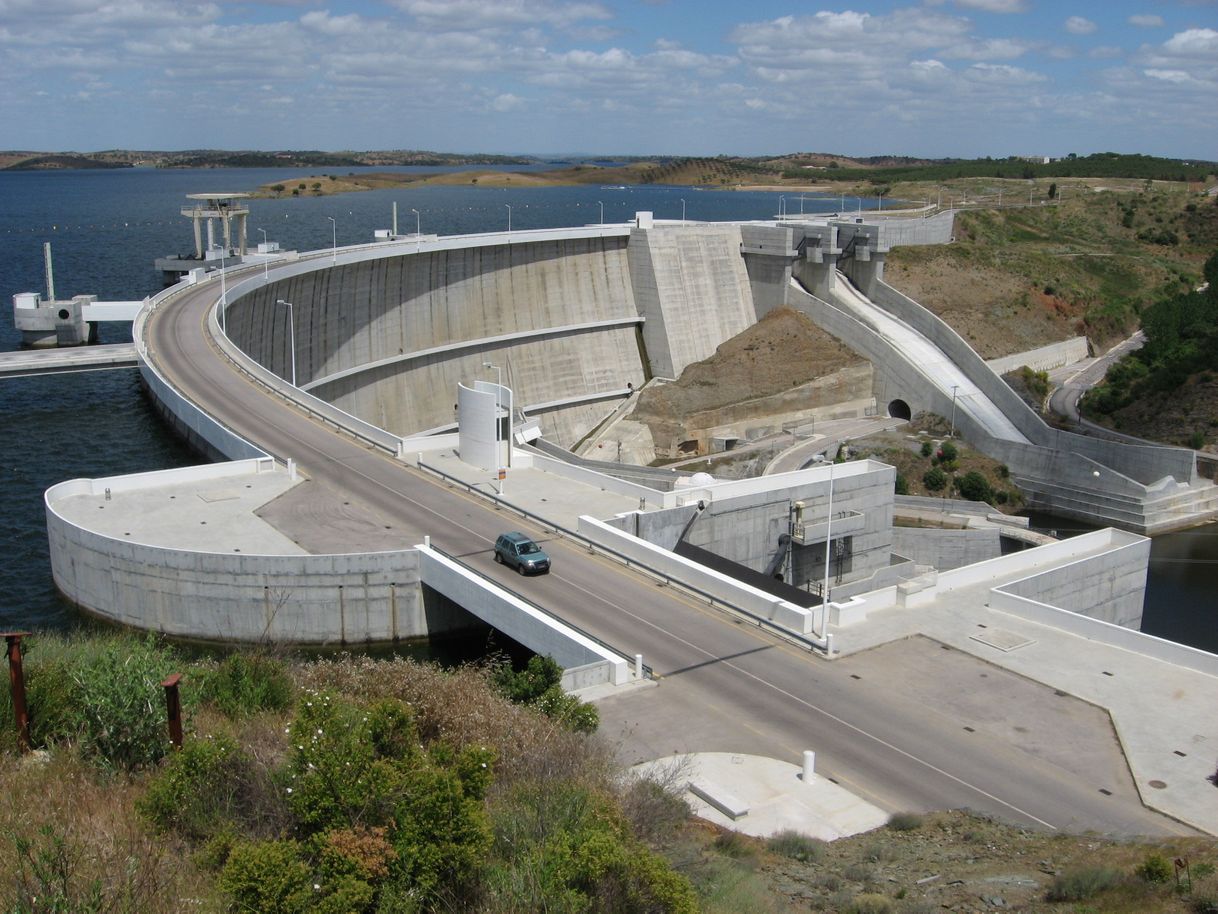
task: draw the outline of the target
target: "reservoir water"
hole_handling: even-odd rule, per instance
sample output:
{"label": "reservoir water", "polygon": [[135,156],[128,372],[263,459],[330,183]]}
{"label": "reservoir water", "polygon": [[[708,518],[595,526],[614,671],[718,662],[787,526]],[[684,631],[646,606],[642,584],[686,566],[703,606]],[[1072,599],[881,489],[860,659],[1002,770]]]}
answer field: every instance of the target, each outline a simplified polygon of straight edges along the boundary
{"label": "reservoir water", "polygon": [[[12,324],[11,297],[16,292],[43,291],[42,243],[52,242],[58,296],[95,293],[103,300],[133,300],[161,287],[151,262],[160,255],[189,252],[193,244],[190,222],[179,214],[188,193],[250,191],[262,184],[307,177],[308,169],[115,170],[0,173],[0,351],[16,349],[20,340]],[[104,476],[186,465],[198,459],[162,425],[142,393],[134,370],[0,381],[0,628],[67,628],[76,614],[57,597],[50,575],[42,497],[46,488],[67,478]],[[691,220],[762,219],[779,212],[836,212],[841,198],[769,192],[711,191],[673,186],[513,188],[435,186],[250,202],[249,239],[254,244],[266,235],[286,249],[310,250],[331,245],[330,215],[335,218],[339,245],[372,241],[374,229],[390,227],[392,203],[398,203],[399,232],[413,231],[416,208],[423,232],[447,235],[506,229],[509,204],[513,229],[545,228],[597,222],[622,222],[644,209],[666,218]],[[1152,552],[1144,630],[1218,653],[1218,526],[1157,538]],[[130,340],[129,329],[103,323],[102,342]]]}

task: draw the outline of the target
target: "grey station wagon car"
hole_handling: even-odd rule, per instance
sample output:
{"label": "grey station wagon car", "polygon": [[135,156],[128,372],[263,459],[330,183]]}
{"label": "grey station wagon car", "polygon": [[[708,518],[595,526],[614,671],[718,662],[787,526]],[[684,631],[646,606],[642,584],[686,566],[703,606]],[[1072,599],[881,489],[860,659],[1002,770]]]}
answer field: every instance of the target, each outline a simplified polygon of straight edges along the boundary
{"label": "grey station wagon car", "polygon": [[513,567],[522,574],[531,573],[547,573],[550,569],[550,557],[529,537],[520,531],[502,534],[497,538],[494,549],[494,561]]}

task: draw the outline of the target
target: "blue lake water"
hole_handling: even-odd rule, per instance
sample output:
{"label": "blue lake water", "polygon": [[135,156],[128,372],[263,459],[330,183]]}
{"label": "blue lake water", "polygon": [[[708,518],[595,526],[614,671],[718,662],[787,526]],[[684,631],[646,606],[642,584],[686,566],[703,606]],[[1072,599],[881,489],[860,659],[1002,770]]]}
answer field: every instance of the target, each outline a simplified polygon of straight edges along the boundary
{"label": "blue lake water", "polygon": [[[224,169],[164,170],[140,169],[0,173],[0,350],[16,349],[20,340],[12,324],[11,299],[16,292],[44,291],[42,244],[52,242],[57,295],[96,293],[103,300],[137,300],[161,287],[152,260],[169,253],[188,253],[193,247],[191,223],[179,213],[189,193],[244,192],[273,181],[288,183],[317,172],[309,169]],[[74,613],[57,597],[50,574],[42,499],[45,488],[67,478],[104,476],[186,465],[198,460],[161,424],[141,391],[135,371],[128,370],[0,382],[0,628],[64,628],[74,623]],[[416,208],[423,232],[446,235],[505,229],[510,204],[513,229],[545,228],[597,222],[621,222],[646,209],[665,219],[686,216],[689,220],[767,219],[784,207],[787,213],[838,211],[842,199],[790,193],[719,191],[674,186],[514,188],[431,186],[340,195],[250,201],[249,240],[254,244],[266,235],[286,249],[328,248],[332,240],[329,217],[335,217],[339,245],[372,241],[374,229],[390,227],[392,206],[397,201],[400,232],[413,231]],[[1218,569],[1218,538],[1213,527],[1157,539],[1153,550],[1144,629],[1218,652],[1218,603],[1213,596]],[[129,329],[103,323],[102,343],[130,339]],[[347,171],[434,170],[374,168]]]}

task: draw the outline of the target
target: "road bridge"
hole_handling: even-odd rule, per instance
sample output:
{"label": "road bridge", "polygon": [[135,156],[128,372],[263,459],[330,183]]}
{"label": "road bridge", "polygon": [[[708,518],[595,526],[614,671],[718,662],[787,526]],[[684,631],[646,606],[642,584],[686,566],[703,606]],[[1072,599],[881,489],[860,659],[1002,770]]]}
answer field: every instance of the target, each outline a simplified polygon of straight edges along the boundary
{"label": "road bridge", "polygon": [[[1142,808],[1128,792],[1106,797],[1090,779],[1028,752],[1006,739],[973,739],[951,715],[902,699],[902,683],[880,676],[859,678],[840,665],[819,662],[804,651],[673,589],[531,524],[511,521],[544,542],[555,563],[551,574],[517,585],[534,602],[627,655],[644,653],[660,681],[656,694],[672,694],[707,708],[706,719],[723,722],[722,745],[816,746],[822,770],[888,809],[966,806],[1039,828],[1087,827],[1127,833],[1174,833],[1180,827]],[[176,292],[150,313],[141,345],[160,379],[229,431],[234,441],[295,463],[322,499],[365,512],[401,535],[424,538],[491,578],[504,572],[490,560],[492,540],[509,524],[494,506],[429,479],[385,450],[324,423],[236,367],[216,340],[218,283],[210,282]]]}

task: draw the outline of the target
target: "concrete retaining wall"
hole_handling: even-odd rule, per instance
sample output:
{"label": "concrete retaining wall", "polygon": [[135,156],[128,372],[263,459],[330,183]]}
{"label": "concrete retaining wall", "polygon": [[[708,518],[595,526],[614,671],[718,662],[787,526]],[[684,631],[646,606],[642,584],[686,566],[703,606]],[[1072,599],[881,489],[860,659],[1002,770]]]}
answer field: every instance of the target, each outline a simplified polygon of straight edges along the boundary
{"label": "concrete retaining wall", "polygon": [[603,683],[622,685],[629,679],[629,670],[625,659],[502,588],[427,546],[417,548],[420,578],[422,582],[465,608],[478,618],[539,654],[551,656],[560,666],[572,671],[572,681],[563,683],[568,689]]}
{"label": "concrete retaining wall", "polygon": [[1005,584],[995,590],[1135,630],[1140,628],[1151,540],[1140,538],[1098,556],[1082,559]]}
{"label": "concrete retaining wall", "polygon": [[895,527],[892,532],[892,550],[918,564],[935,566],[940,572],[995,558],[1001,555],[1000,531],[997,527],[987,528],[951,530],[946,529]]}
{"label": "concrete retaining wall", "polygon": [[[118,540],[83,529],[60,516],[54,508],[58,498],[93,491],[98,486],[122,486],[122,477],[106,480],[72,480],[53,487],[45,493],[51,561],[56,587],[79,608],[117,623],[180,637],[210,641],[300,644],[345,644],[389,641],[430,635],[470,625],[464,613],[434,611],[423,607],[418,585],[418,558],[415,550],[345,555],[261,555],[203,552],[162,548]],[[231,464],[200,469],[213,473],[230,468],[236,475],[242,466]]]}
{"label": "concrete retaining wall", "polygon": [[996,374],[1002,375],[1025,366],[1036,371],[1047,371],[1083,360],[1089,357],[1089,349],[1086,337],[1076,337],[1032,350],[986,361],[987,366]]}
{"label": "concrete retaining wall", "polygon": [[741,227],[729,225],[663,226],[633,229],[628,248],[629,270],[638,312],[645,320],[643,335],[652,374],[675,379],[688,364],[710,357],[718,345],[756,323],[748,272],[740,255]]}
{"label": "concrete retaining wall", "polygon": [[578,532],[587,539],[714,598],[720,602],[794,632],[807,635],[812,633],[813,611],[786,602],[697,563],[691,561],[586,515],[579,518]]}

